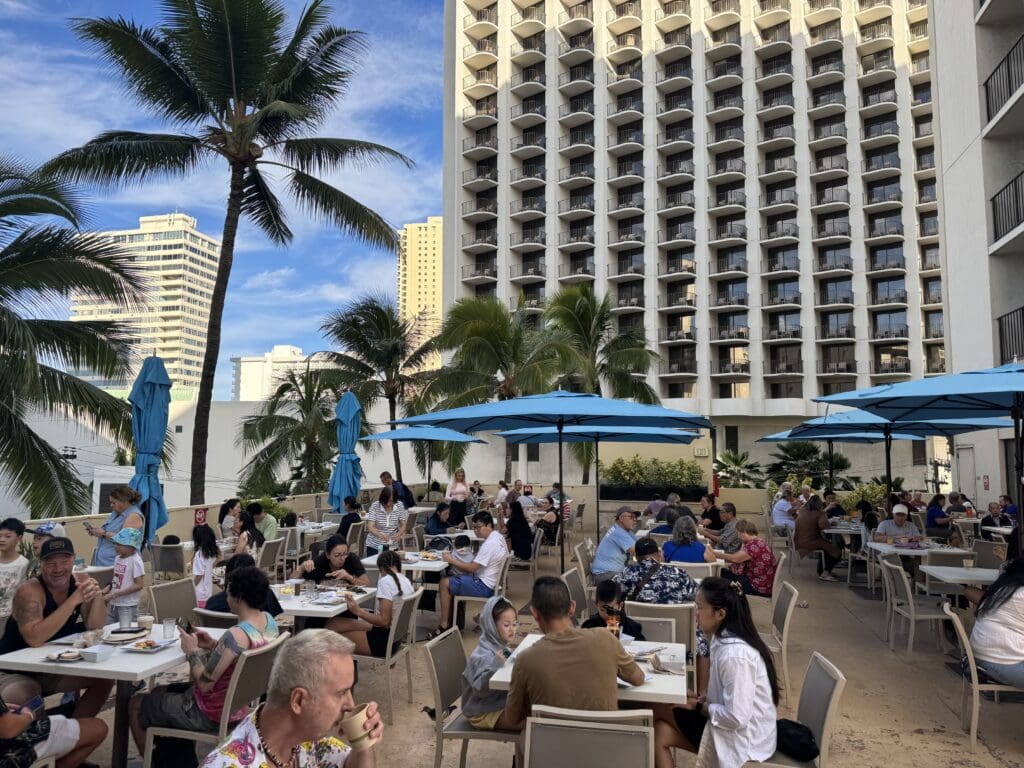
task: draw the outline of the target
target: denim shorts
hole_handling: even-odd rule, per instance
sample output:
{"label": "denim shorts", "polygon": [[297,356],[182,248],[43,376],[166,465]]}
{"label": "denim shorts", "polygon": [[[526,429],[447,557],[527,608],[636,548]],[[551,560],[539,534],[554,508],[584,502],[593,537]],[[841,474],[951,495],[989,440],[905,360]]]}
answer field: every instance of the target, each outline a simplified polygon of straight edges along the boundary
{"label": "denim shorts", "polygon": [[454,596],[463,596],[488,598],[494,596],[494,590],[486,585],[483,581],[478,578],[471,575],[464,574],[450,577],[449,582],[449,591]]}

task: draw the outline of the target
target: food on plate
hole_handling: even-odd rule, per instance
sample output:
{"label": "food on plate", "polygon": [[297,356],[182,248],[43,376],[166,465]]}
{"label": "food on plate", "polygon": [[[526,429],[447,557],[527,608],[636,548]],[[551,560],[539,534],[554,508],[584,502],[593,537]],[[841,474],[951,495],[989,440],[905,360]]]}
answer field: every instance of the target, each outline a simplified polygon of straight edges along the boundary
{"label": "food on plate", "polygon": [[157,647],[158,643],[155,640],[149,639],[143,641],[137,642],[132,645],[132,647],[137,649],[144,650],[153,648]]}
{"label": "food on plate", "polygon": [[420,558],[424,560],[431,561],[436,561],[440,560],[440,556],[436,553],[427,551],[420,553]]}

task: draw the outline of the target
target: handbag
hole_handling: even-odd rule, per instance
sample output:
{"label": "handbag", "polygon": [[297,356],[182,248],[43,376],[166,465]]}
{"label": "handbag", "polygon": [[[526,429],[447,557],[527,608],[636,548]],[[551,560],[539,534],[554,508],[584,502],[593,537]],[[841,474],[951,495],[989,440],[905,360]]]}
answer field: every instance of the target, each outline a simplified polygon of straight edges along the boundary
{"label": "handbag", "polygon": [[806,762],[816,759],[820,753],[813,734],[808,727],[796,721],[780,718],[777,722],[777,750],[788,757],[801,762]]}

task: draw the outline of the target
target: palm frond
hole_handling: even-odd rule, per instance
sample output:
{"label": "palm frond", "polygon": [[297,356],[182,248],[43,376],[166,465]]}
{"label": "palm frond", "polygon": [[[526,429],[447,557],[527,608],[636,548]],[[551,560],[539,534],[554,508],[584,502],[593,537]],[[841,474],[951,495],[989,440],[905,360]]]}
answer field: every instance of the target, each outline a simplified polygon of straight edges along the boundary
{"label": "palm frond", "polygon": [[22,224],[29,217],[48,215],[60,218],[76,228],[82,223],[81,196],[75,189],[62,180],[32,168],[12,157],[0,155],[0,235]]}
{"label": "palm frond", "polygon": [[197,137],[185,135],[148,133],[129,131],[106,131],[80,147],[64,151],[44,166],[45,170],[75,181],[83,181],[112,186],[118,185],[141,184],[156,178],[179,177],[195,170],[200,164],[209,148]]}
{"label": "palm frond", "polygon": [[274,242],[280,246],[291,242],[293,235],[287,223],[285,213],[280,202],[257,167],[250,166],[246,169],[243,184],[242,214],[251,221]]}
{"label": "palm frond", "polygon": [[397,251],[398,237],[393,227],[374,211],[338,189],[297,169],[291,174],[290,189],[298,203],[310,214],[337,227],[343,234],[354,237],[367,245]]}
{"label": "palm frond", "polygon": [[297,138],[285,140],[281,145],[281,153],[286,162],[306,173],[323,173],[350,166],[359,169],[381,165],[390,161],[398,161],[408,168],[413,168],[415,164],[412,160],[403,154],[380,144],[359,140],[335,138]]}

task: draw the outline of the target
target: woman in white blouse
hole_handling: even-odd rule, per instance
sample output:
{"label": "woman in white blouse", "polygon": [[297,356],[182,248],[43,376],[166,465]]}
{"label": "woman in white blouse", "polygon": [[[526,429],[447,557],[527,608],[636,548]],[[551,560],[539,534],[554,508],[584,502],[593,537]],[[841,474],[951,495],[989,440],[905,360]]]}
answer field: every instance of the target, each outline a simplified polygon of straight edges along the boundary
{"label": "woman in white blouse", "polygon": [[446,487],[445,498],[450,507],[450,524],[456,526],[465,522],[467,514],[467,500],[469,493],[469,489],[467,485],[465,472],[463,468],[457,468],[453,478]]}
{"label": "woman in white blouse", "polygon": [[381,490],[378,500],[371,505],[366,516],[366,521],[368,528],[366,547],[367,556],[376,555],[386,545],[397,550],[405,532],[407,513],[402,502],[394,500],[392,491],[390,486],[386,486]]}
{"label": "woman in white blouse", "polygon": [[660,708],[656,711],[655,740],[657,768],[670,768],[673,764],[672,747],[698,752],[697,768],[739,768],[749,761],[764,761],[773,755],[776,749],[778,685],[771,653],[760,638],[751,616],[747,599],[739,582],[717,577],[704,579],[696,596],[696,613],[698,625],[711,640],[711,666],[706,697],[689,691],[685,707]]}
{"label": "woman in white blouse", "polygon": [[997,579],[985,592],[978,606],[977,617],[970,640],[979,667],[989,676],[998,682],[1024,688],[1024,558],[1019,557],[1005,564],[1003,571]]}

